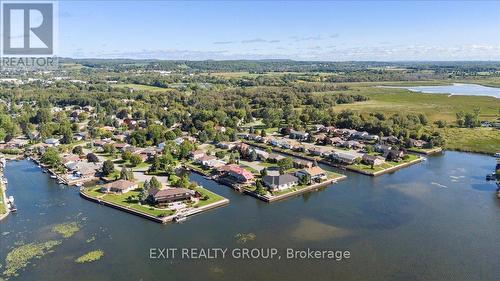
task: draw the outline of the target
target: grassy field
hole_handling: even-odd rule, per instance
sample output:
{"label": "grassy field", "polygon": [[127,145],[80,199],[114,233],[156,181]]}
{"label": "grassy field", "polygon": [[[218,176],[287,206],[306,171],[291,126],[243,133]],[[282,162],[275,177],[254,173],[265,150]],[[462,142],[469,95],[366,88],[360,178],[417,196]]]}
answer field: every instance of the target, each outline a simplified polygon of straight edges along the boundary
{"label": "grassy field", "polygon": [[165,92],[169,91],[169,89],[158,87],[146,85],[134,84],[115,84],[111,86],[114,88],[128,88],[132,89],[136,91],[140,91],[159,92]]}
{"label": "grassy field", "polygon": [[[474,108],[480,108],[480,120],[494,120],[499,117],[500,99],[492,97],[472,96],[449,96],[445,94],[428,94],[411,92],[405,89],[374,87],[378,84],[370,83],[354,83],[347,84],[350,88],[347,93],[367,95],[371,99],[364,102],[359,102],[352,104],[344,104],[335,106],[335,110],[339,112],[345,109],[349,109],[362,113],[383,112],[389,114],[402,113],[422,113],[426,114],[430,121],[443,120],[453,123],[456,119],[456,113],[460,111],[468,112],[472,112]],[[393,85],[396,83],[380,83],[377,85]]]}
{"label": "grassy field", "polygon": [[473,152],[493,154],[493,153],[500,152],[500,130],[489,128],[476,128],[472,129],[464,128],[444,128],[442,129],[437,129],[444,137],[446,141],[446,144],[445,148],[448,149],[469,152]]}

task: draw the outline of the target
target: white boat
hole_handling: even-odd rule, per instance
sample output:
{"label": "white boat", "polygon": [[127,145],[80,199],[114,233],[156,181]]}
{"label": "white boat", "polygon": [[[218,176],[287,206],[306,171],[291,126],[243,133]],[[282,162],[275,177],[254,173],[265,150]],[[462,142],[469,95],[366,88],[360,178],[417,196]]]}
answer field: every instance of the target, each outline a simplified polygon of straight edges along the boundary
{"label": "white boat", "polygon": [[9,183],[8,182],[6,178],[4,179],[3,180],[4,185],[5,184]]}
{"label": "white boat", "polygon": [[494,154],[494,157],[499,158],[500,158],[500,152],[498,152]]}
{"label": "white boat", "polygon": [[178,216],[174,217],[174,221],[178,223],[179,223],[183,222],[187,220],[187,217],[183,215],[176,215]]}
{"label": "white boat", "polygon": [[14,197],[13,196],[9,196],[8,199],[8,200],[10,203],[14,203]]}
{"label": "white boat", "polygon": [[78,183],[74,185],[77,187],[82,187],[82,183]]}
{"label": "white boat", "polygon": [[50,178],[55,179],[58,177],[55,175],[51,175]]}

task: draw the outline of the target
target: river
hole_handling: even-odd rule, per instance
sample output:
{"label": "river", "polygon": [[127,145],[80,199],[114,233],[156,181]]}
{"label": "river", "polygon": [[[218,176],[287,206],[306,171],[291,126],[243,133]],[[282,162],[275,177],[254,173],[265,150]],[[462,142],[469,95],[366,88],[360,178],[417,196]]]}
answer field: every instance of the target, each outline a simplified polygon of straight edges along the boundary
{"label": "river", "polygon": [[[500,201],[494,195],[495,185],[484,181],[484,176],[493,170],[496,161],[491,157],[471,153],[445,152],[426,161],[398,171],[375,178],[347,172],[348,179],[317,192],[310,193],[279,202],[269,204],[241,194],[195,174],[191,178],[211,190],[229,199],[229,205],[189,218],[185,223],[163,225],[81,199],[76,188],[59,185],[30,161],[13,161],[7,163],[8,194],[15,197],[18,211],[0,222],[0,262],[5,269],[5,258],[8,252],[22,241],[29,243],[61,238],[49,230],[53,225],[76,220],[82,227],[74,236],[67,238],[50,253],[35,261],[9,280],[285,280],[493,280],[500,276]],[[337,249],[350,251],[352,258],[339,262],[328,260],[238,260],[229,258],[208,260],[149,260],[149,248],[216,247],[227,248],[250,247]],[[104,251],[103,258],[93,263],[78,264],[73,261],[83,254],[96,248]],[[254,233],[256,239],[243,243],[234,238],[237,233]]]}

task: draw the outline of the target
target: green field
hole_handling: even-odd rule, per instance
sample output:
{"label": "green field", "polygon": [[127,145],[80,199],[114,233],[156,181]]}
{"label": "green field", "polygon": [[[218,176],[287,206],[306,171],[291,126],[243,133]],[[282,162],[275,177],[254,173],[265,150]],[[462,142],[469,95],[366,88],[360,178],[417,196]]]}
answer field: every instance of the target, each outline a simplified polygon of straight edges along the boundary
{"label": "green field", "polygon": [[[353,83],[348,85],[350,89],[345,92],[355,94],[360,94],[368,96],[370,100],[362,102],[357,102],[353,104],[342,104],[335,107],[336,111],[347,109],[364,113],[383,112],[388,114],[403,113],[422,113],[426,114],[430,121],[443,120],[450,122],[456,121],[456,113],[460,111],[468,112],[472,112],[474,108],[480,108],[480,120],[494,120],[499,117],[500,99],[492,97],[474,96],[449,96],[445,94],[432,94],[416,93],[403,89],[374,87],[377,85],[399,85],[403,83],[387,83]],[[412,83],[414,84],[423,85],[428,83]]]}
{"label": "green field", "polygon": [[443,129],[437,129],[444,137],[446,141],[445,149],[457,150],[459,151],[485,153],[492,154],[500,151],[500,129],[484,128],[476,128],[472,129],[466,128],[445,128]]}

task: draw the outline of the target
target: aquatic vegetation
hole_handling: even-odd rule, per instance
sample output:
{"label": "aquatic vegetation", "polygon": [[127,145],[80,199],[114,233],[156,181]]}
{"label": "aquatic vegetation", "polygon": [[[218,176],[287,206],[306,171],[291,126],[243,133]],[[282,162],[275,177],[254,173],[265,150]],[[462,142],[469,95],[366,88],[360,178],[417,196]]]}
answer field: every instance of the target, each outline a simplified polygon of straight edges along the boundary
{"label": "aquatic vegetation", "polygon": [[87,242],[85,243],[90,243],[96,240],[96,238],[97,237],[93,236],[85,241]]}
{"label": "aquatic vegetation", "polygon": [[25,244],[11,250],[7,255],[5,260],[6,264],[3,273],[5,277],[17,276],[19,270],[23,269],[34,259],[39,259],[45,255],[52,252],[52,248],[62,243],[62,241],[58,240],[51,240],[46,242]]}
{"label": "aquatic vegetation", "polygon": [[72,236],[77,232],[79,231],[80,227],[76,222],[67,222],[69,223],[64,223],[56,225],[52,228],[52,232],[55,232],[61,235],[65,238],[68,238]]}
{"label": "aquatic vegetation", "polygon": [[254,233],[239,233],[235,235],[235,238],[238,243],[246,243],[247,241],[251,241],[255,240],[256,236]]}
{"label": "aquatic vegetation", "polygon": [[298,223],[290,232],[291,236],[296,239],[306,241],[319,241],[331,239],[341,238],[351,234],[351,232],[347,229],[333,225],[327,224],[314,219],[306,218],[302,218]]}
{"label": "aquatic vegetation", "polygon": [[96,261],[100,259],[104,254],[105,253],[101,250],[93,250],[95,251],[88,252],[88,253],[81,256],[74,261],[77,263],[86,263]]}

